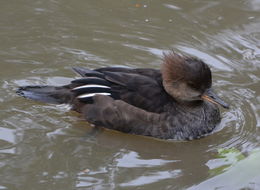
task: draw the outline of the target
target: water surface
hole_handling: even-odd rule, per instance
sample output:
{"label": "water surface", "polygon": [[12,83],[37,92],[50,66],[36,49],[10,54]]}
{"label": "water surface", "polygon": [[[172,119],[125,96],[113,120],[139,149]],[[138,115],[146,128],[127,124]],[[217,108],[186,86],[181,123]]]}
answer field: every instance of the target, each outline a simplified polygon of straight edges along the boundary
{"label": "water surface", "polygon": [[[259,167],[256,161],[260,157],[258,151],[260,147],[260,109],[259,105],[260,57],[260,0],[205,1],[201,0],[192,1],[184,0],[171,1],[167,0],[156,1],[152,0],[137,1],[119,0],[109,1],[101,0],[97,1],[39,0],[10,0],[1,2],[0,13],[0,33],[1,37],[0,50],[0,104],[0,189],[16,190],[45,189],[151,189],[240,189],[244,188],[260,189]],[[18,85],[42,85],[46,84],[57,85],[65,84],[77,76],[71,71],[71,66],[82,66],[90,68],[97,68],[102,66],[121,65],[133,67],[143,67],[160,68],[162,53],[170,49],[200,58],[209,64],[213,72],[214,90],[232,106],[229,110],[221,109],[223,119],[215,133],[205,138],[189,142],[170,142],[105,130],[95,130],[80,118],[77,113],[71,112],[64,106],[48,105],[23,99],[14,94]],[[233,178],[240,179],[238,184]],[[240,172],[246,175],[241,177]]]}

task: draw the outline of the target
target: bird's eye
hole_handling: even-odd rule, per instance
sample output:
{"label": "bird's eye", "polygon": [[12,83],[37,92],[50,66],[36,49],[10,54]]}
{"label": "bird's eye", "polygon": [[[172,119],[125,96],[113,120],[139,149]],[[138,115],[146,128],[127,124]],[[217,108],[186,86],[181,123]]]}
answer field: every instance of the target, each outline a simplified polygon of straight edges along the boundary
{"label": "bird's eye", "polygon": [[196,89],[196,84],[191,82],[188,82],[188,86],[194,89]]}

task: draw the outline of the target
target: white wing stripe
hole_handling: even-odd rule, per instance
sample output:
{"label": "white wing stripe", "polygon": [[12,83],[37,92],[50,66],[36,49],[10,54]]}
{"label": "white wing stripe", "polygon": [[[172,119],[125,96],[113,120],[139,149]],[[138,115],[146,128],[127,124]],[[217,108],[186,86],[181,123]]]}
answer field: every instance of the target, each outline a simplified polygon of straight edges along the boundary
{"label": "white wing stripe", "polygon": [[89,84],[87,85],[79,86],[72,89],[75,90],[86,88],[110,88],[110,87],[102,85]]}
{"label": "white wing stripe", "polygon": [[89,94],[84,94],[77,97],[78,98],[85,98],[92,97],[96,95],[107,95],[108,96],[112,94],[110,93],[87,93]]}

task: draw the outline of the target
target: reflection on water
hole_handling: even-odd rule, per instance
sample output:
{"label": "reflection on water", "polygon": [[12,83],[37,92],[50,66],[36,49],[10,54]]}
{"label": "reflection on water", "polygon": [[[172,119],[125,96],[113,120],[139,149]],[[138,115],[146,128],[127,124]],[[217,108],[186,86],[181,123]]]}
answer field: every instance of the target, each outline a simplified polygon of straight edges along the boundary
{"label": "reflection on water", "polygon": [[[227,171],[219,175],[217,175],[197,185],[187,189],[190,189],[188,190],[205,189],[235,189],[239,189],[246,184],[248,189],[258,189],[260,188],[260,184],[258,183],[254,183],[253,181],[257,181],[258,182],[260,180],[260,176],[259,171],[260,167],[258,163],[260,157],[259,150],[257,150],[252,153],[249,157],[235,164]],[[240,172],[242,171],[248,171],[246,172]],[[250,170],[247,169],[250,168]],[[236,176],[235,178],[233,177]]]}
{"label": "reflection on water", "polygon": [[[260,114],[259,99],[260,32],[260,4],[260,0],[230,1],[197,1],[179,0],[172,2],[167,0],[159,1],[76,1],[22,1],[15,2],[9,1],[2,2],[0,10],[0,35],[2,36],[0,46],[1,86],[0,95],[1,108],[0,123],[0,189],[144,189],[213,189],[221,183],[224,189],[237,189],[245,187],[258,189],[260,180],[255,163],[260,154],[254,152],[260,145]],[[205,138],[189,142],[170,142],[120,133],[101,129],[94,129],[81,119],[77,113],[68,111],[69,107],[42,104],[17,97],[15,93],[17,86],[46,84],[57,85],[65,84],[77,77],[71,70],[71,66],[83,66],[91,68],[113,65],[160,68],[162,52],[170,49],[199,57],[209,64],[213,72],[214,87],[217,93],[231,104],[230,110],[222,110],[222,121],[213,134]],[[231,179],[240,179],[241,169],[246,176],[238,182]]]}

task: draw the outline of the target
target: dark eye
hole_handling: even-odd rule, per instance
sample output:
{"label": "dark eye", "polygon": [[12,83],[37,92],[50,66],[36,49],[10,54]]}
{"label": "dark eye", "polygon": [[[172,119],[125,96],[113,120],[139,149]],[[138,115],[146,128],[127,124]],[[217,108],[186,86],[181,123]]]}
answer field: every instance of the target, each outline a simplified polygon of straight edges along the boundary
{"label": "dark eye", "polygon": [[188,82],[188,86],[192,88],[193,89],[197,89],[197,88],[196,84],[192,82]]}

